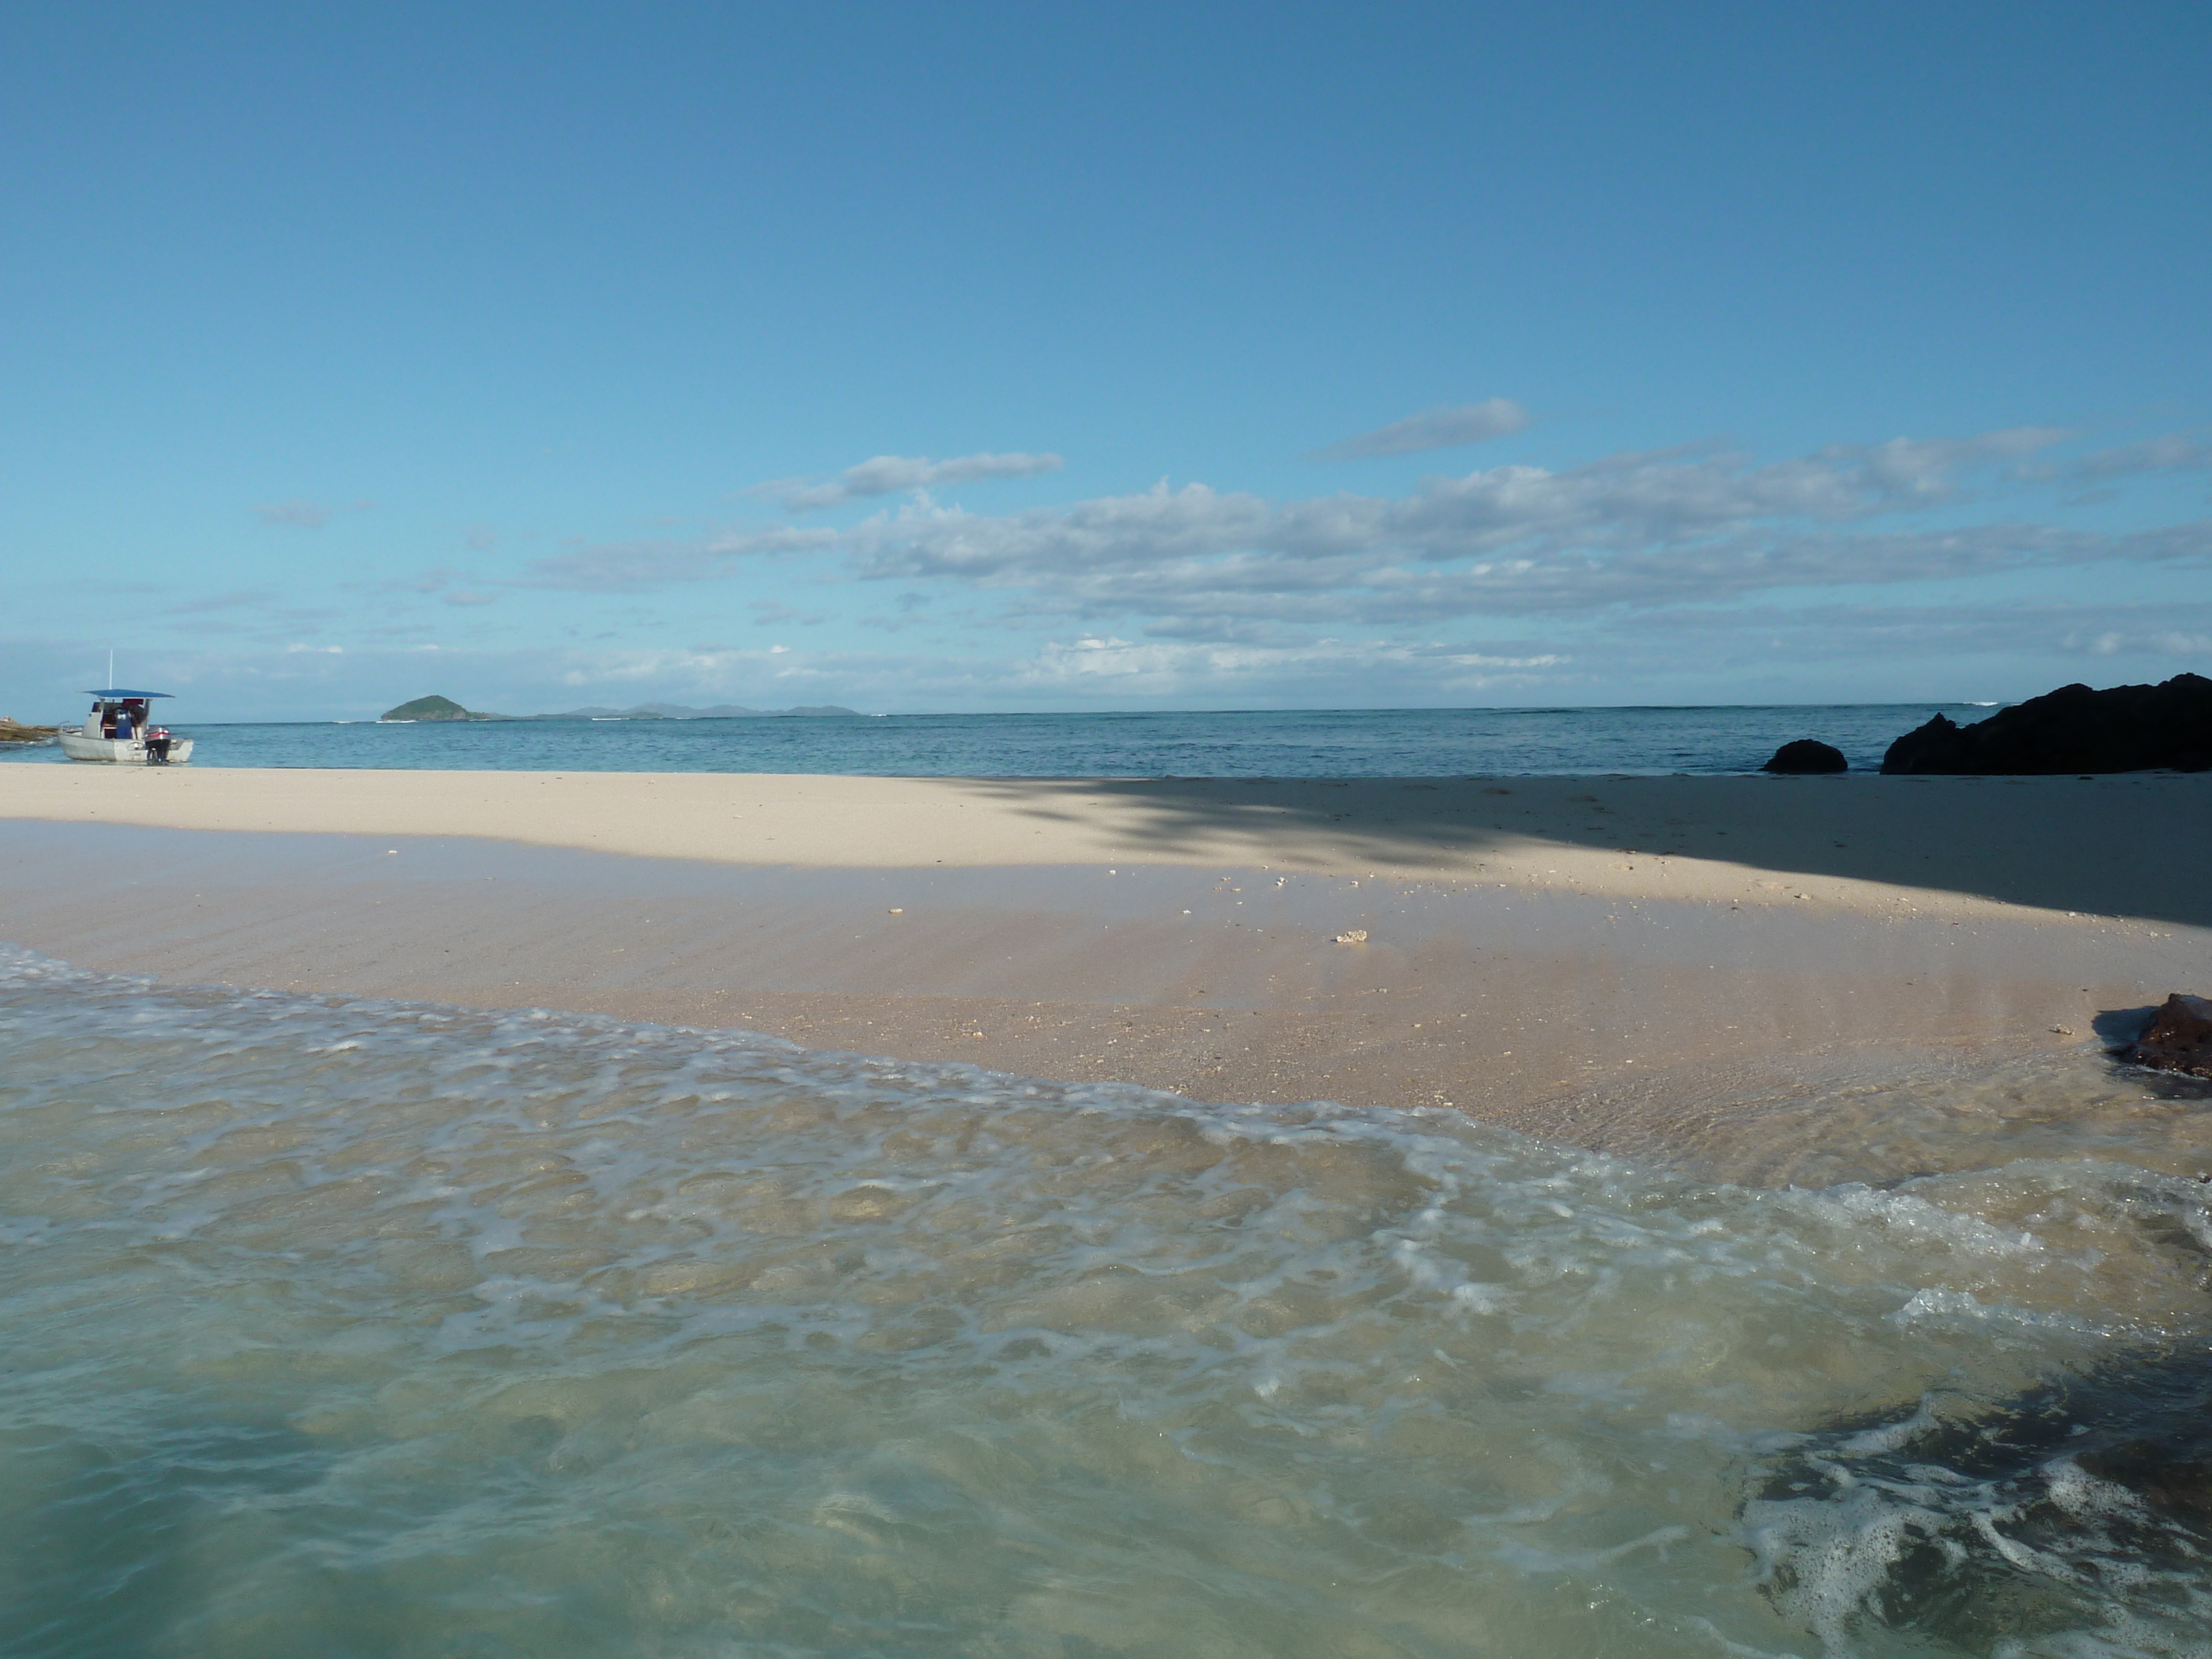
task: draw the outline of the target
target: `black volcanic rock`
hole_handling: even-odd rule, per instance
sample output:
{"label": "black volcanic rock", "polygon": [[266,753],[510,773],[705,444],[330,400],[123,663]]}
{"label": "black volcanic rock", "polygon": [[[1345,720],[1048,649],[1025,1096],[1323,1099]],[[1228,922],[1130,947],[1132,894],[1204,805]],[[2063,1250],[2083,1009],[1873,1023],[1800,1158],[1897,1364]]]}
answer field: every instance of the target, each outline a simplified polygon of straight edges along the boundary
{"label": "black volcanic rock", "polygon": [[[1929,1395],[1917,1413],[1869,1412],[1817,1426],[1796,1445],[1762,1462],[1741,1518],[1761,1540],[1761,1589],[1779,1608],[1802,1620],[1816,1607],[1835,1626],[1931,1638],[1933,1648],[1989,1653],[1991,1632],[2106,1628],[2148,1613],[2144,1628],[2164,1632],[2166,1585],[2199,1583],[2212,1534],[2212,1359],[2201,1339],[2116,1355],[2087,1370],[2053,1366],[2054,1376],[1996,1401],[1972,1401],[1965,1390]],[[2178,1222],[2168,1224],[2180,1238],[2173,1268],[2193,1276],[2202,1269],[2202,1250]],[[2106,1202],[2149,1210],[2159,1200],[2148,1181]],[[1849,1579],[1835,1571],[1841,1539],[1857,1544]],[[2084,1503],[2082,1477],[2103,1486]]]}
{"label": "black volcanic rock", "polygon": [[2212,679],[2186,672],[2157,685],[2120,686],[2098,691],[2081,684],[2069,685],[1962,727],[1940,714],[1890,744],[1881,769],[1884,774],[2077,774],[2168,769],[2188,771],[2212,769]]}
{"label": "black volcanic rock", "polygon": [[1808,738],[1785,743],[1760,769],[1765,772],[1789,774],[1821,774],[1847,771],[1849,763],[1841,751],[1828,744]]}
{"label": "black volcanic rock", "polygon": [[2212,1079],[2212,1000],[2182,993],[2172,993],[2136,1046],[2130,1056],[2136,1064]]}

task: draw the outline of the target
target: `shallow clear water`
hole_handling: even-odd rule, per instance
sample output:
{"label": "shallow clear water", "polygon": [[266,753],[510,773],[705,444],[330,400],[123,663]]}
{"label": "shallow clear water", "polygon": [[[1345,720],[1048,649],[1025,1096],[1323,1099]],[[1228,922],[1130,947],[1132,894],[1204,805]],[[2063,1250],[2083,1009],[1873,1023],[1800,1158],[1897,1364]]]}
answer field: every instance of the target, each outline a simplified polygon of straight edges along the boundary
{"label": "shallow clear water", "polygon": [[[1862,1048],[1731,1066],[1686,1066],[1632,1085],[1617,1084],[1555,1102],[1551,1110],[1575,1126],[1575,1139],[1632,1156],[1648,1156],[1714,1177],[1759,1185],[1832,1186],[1856,1181],[1885,1183],[1936,1173],[1957,1175],[2030,1162],[2112,1162],[2212,1182],[2212,1083],[2117,1062],[2099,1037],[2066,1048],[1997,1054],[1977,1048],[1936,1054]],[[2105,1021],[2122,1044],[2132,1044],[2151,1012],[2143,1008]]]}
{"label": "shallow clear water", "polygon": [[[1889,742],[1940,711],[1968,724],[1993,711],[1978,704],[1694,708],[1256,711],[469,723],[195,725],[179,708],[174,729],[196,739],[196,765],[539,770],[731,771],[969,776],[1412,776],[1647,773],[1733,774],[1756,770],[1783,743],[1809,735],[1837,745],[1857,769],[1876,769]],[[15,751],[20,760],[63,760],[50,746]]]}
{"label": "shallow clear water", "polygon": [[[1822,1192],[1723,1185],[1525,1139],[1443,1113],[1257,1109],[799,1051],[775,1041],[557,1016],[152,988],[9,953],[0,963],[0,1595],[19,1655],[1145,1655],[2197,1654],[2209,1650],[2212,1530],[2191,1497],[2130,1478],[2131,1444],[2202,1457],[2212,1227],[2197,1182],[2080,1158]],[[1992,1439],[1983,1425],[2032,1420],[2051,1432]]]}

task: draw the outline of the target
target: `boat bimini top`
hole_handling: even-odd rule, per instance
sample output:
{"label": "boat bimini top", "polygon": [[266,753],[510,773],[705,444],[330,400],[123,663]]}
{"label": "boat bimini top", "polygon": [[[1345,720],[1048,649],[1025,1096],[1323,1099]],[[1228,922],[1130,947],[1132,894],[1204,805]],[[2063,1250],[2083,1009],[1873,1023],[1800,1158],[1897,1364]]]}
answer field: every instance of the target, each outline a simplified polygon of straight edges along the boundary
{"label": "boat bimini top", "polygon": [[155,699],[173,699],[173,694],[142,690],[111,688],[80,693],[104,702],[146,701]]}

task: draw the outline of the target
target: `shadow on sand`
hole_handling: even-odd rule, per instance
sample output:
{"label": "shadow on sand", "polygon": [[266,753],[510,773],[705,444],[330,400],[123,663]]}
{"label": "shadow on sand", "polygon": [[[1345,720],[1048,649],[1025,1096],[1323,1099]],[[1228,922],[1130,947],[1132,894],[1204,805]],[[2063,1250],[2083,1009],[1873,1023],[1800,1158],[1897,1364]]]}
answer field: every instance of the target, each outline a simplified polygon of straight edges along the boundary
{"label": "shadow on sand", "polygon": [[[1771,872],[1872,881],[2050,909],[2212,927],[2212,860],[2203,856],[2207,824],[2212,824],[2212,776],[2151,774],[2098,778],[1610,777],[1404,780],[982,780],[974,785],[1020,813],[1067,823],[1094,816],[1101,800],[1115,805],[1133,854],[1294,867],[1328,863],[1472,871],[1487,855],[1526,854],[1533,842],[1641,855],[1717,860]],[[1320,846],[1303,857],[1286,843],[1293,836]]]}

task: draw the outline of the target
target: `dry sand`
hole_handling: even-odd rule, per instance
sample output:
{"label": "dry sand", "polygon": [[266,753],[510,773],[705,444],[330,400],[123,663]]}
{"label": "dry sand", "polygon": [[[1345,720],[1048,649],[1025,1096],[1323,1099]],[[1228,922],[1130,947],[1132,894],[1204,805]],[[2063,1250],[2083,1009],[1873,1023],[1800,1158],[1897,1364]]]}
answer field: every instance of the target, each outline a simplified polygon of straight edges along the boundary
{"label": "dry sand", "polygon": [[1714,1090],[1766,1087],[1819,1056],[2017,1052],[2082,1043],[2171,989],[2212,983],[2212,779],[1613,778],[1395,781],[996,781],[801,776],[95,769],[0,767],[0,936],[88,967],[195,981],[571,1010],[768,1030],[807,1043],[1064,1078],[1118,1078],[1210,1098],[1453,1105],[1535,1132],[1622,1145]]}
{"label": "dry sand", "polygon": [[1392,780],[988,780],[809,775],[107,768],[26,765],[0,773],[0,817],[207,830],[477,837],[647,857],[813,868],[1158,865],[1473,881],[1633,898],[1830,902],[1875,915],[1963,896],[2034,908],[2212,923],[2212,875],[2201,854],[2204,825],[2212,820],[2212,775],[2046,779],[1669,777]]}

